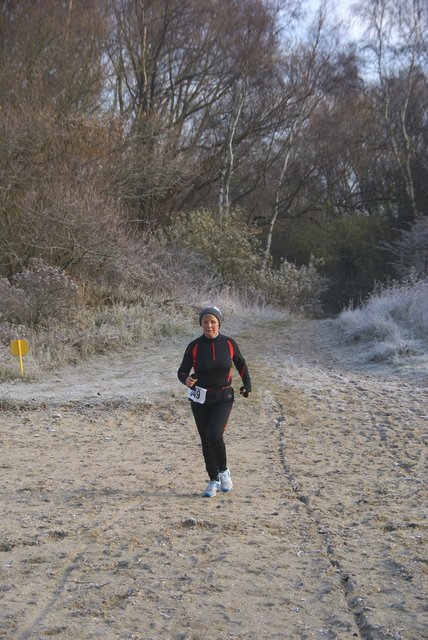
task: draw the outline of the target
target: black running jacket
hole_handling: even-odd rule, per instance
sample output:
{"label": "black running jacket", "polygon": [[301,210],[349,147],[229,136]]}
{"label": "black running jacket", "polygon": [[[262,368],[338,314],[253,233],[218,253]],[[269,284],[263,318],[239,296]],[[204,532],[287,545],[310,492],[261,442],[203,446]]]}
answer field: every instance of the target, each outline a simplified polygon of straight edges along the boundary
{"label": "black running jacket", "polygon": [[208,338],[204,334],[194,340],[188,345],[178,372],[178,378],[184,384],[192,368],[197,382],[197,386],[206,389],[220,390],[231,385],[232,381],[231,369],[233,363],[242,379],[242,384],[247,391],[251,392],[251,381],[246,363],[236,342],[232,339],[220,333],[216,338]]}

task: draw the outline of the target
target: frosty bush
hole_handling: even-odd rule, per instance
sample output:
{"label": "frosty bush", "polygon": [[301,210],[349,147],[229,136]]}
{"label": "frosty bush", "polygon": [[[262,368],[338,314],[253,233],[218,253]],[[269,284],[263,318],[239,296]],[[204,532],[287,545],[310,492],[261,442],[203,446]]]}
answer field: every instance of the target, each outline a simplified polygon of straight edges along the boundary
{"label": "frosty bush", "polygon": [[328,281],[317,272],[317,268],[323,264],[323,259],[318,259],[311,255],[309,265],[303,265],[299,267],[283,259],[278,270],[269,269],[263,276],[266,286],[270,293],[270,298],[282,306],[286,307],[292,312],[302,313],[306,315],[316,316],[321,313],[321,306],[320,299],[322,292],[326,290]]}
{"label": "frosty bush", "polygon": [[396,257],[396,261],[393,263],[398,273],[400,278],[416,279],[422,279],[426,277],[428,272],[428,219],[424,216],[420,216],[408,230],[401,230],[401,239],[391,243],[381,243],[381,246],[389,251]]}
{"label": "frosty bush", "polygon": [[30,267],[25,269],[13,277],[11,284],[5,279],[0,279],[0,296],[2,300],[2,320],[14,324],[21,324],[35,327],[52,319],[60,320],[68,317],[76,308],[78,297],[78,288],[71,278],[56,267],[51,266],[39,259],[33,259]]}
{"label": "frosty bush", "polygon": [[363,303],[356,309],[351,308],[345,309],[337,320],[347,341],[371,343],[373,352],[381,360],[380,353],[385,359],[413,352],[417,344],[421,345],[428,338],[428,279],[418,280],[411,279],[401,282],[392,282],[388,287],[380,287]]}
{"label": "frosty bush", "polygon": [[393,282],[388,288],[380,291],[378,295],[373,296],[373,302],[374,308],[380,307],[383,312],[389,314],[393,321],[404,330],[416,337],[428,337],[428,278],[417,280],[414,273],[402,283]]}
{"label": "frosty bush", "polygon": [[189,251],[185,247],[168,245],[163,235],[160,231],[155,237],[148,237],[143,244],[139,239],[129,238],[125,250],[119,255],[113,255],[97,274],[96,279],[85,286],[85,297],[88,306],[100,308],[116,305],[132,306],[138,304],[147,308],[167,304],[173,300],[189,300],[193,294],[200,295],[208,288],[215,284],[211,275],[207,272],[206,265],[202,260],[189,259]]}

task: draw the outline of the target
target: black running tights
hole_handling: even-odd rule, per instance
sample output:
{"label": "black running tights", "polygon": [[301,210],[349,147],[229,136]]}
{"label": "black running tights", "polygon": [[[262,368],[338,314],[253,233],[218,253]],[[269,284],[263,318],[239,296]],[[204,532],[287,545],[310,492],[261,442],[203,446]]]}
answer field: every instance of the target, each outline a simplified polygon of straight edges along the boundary
{"label": "black running tights", "polygon": [[226,449],[223,437],[224,432],[232,409],[233,403],[201,404],[191,401],[192,410],[201,440],[203,453],[206,467],[210,480],[216,480],[218,476],[218,471],[223,471],[227,468],[226,455]]}

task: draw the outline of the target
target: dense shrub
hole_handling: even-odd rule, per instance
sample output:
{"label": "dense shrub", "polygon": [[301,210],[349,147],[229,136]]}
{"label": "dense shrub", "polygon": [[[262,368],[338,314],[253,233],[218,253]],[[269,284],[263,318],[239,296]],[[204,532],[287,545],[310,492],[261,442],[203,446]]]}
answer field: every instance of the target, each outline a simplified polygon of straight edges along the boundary
{"label": "dense shrub", "polygon": [[318,316],[322,314],[320,300],[320,296],[327,286],[327,280],[319,274],[317,270],[323,263],[323,259],[318,259],[311,255],[309,264],[300,267],[285,260],[282,260],[279,269],[269,269],[264,275],[265,285],[269,293],[270,301],[281,306],[285,307],[291,312],[312,316]]}
{"label": "dense shrub", "polygon": [[87,278],[87,269],[81,276],[78,287],[72,278],[56,267],[50,266],[40,260],[33,260],[31,266],[13,277],[11,282],[0,278],[0,378],[16,375],[16,368],[10,354],[10,342],[15,339],[27,339],[31,350],[26,358],[26,376],[36,374],[40,371],[79,361],[92,355],[118,350],[136,344],[146,344],[161,336],[170,335],[188,329],[195,316],[195,306],[203,295],[211,297],[212,279],[204,279],[205,287],[202,286],[203,269],[196,278],[185,265],[189,262],[183,249],[168,250],[157,242],[139,243],[130,239],[126,246],[118,243],[117,250],[104,265],[97,263],[94,267],[91,279]]}
{"label": "dense shrub", "polygon": [[220,223],[218,216],[205,209],[201,209],[186,213],[178,214],[167,231],[167,236],[171,243],[180,245],[191,251],[194,256],[198,256],[210,265],[212,271],[221,276],[224,284],[247,285],[253,281],[260,271],[262,266],[262,259],[257,250],[257,244],[246,225],[237,211],[230,212],[228,216]]}
{"label": "dense shrub", "polygon": [[0,296],[2,300],[2,318],[7,322],[35,327],[52,319],[60,320],[66,318],[75,311],[78,300],[78,287],[68,275],[64,273],[58,268],[49,265],[39,259],[33,259],[30,267],[25,269],[13,277],[11,283],[4,279],[0,279]]}
{"label": "dense shrub", "polygon": [[311,256],[308,266],[304,265],[300,267],[283,260],[277,269],[265,264],[265,257],[251,229],[245,224],[239,211],[230,212],[227,219],[220,221],[216,215],[207,210],[202,209],[177,216],[167,231],[166,236],[171,244],[184,246],[188,251],[188,261],[195,261],[194,273],[197,273],[197,265],[202,259],[211,269],[212,274],[218,276],[220,285],[237,288],[247,298],[259,303],[262,298],[265,304],[282,306],[293,312],[315,315],[320,314],[320,297],[326,285],[326,280],[318,274],[317,268],[324,262]]}
{"label": "dense shrub", "polygon": [[145,238],[130,237],[101,268],[83,283],[85,302],[87,306],[101,309],[115,305],[128,306],[140,305],[146,308],[153,306],[164,306],[173,301],[187,303],[197,294],[203,295],[219,286],[218,278],[210,272],[205,261],[199,257],[189,255],[189,251],[179,245],[168,244],[160,233],[158,237],[149,236]]}

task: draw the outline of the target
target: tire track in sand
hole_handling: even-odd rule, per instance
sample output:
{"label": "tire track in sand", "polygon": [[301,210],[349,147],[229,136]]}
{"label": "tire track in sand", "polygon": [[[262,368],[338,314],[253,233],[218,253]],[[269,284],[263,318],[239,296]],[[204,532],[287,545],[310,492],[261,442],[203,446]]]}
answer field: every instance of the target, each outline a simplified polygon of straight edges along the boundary
{"label": "tire track in sand", "polygon": [[[385,371],[368,374],[352,370],[346,362],[334,360],[334,353],[327,351],[314,329],[316,322],[275,328],[274,336],[270,338],[273,346],[275,379],[273,385],[278,405],[279,448],[285,475],[316,525],[318,536],[338,577],[346,604],[352,612],[362,638],[369,640],[399,639],[422,640],[426,634],[428,609],[426,595],[427,574],[426,519],[427,494],[426,433],[428,399],[427,388],[392,376],[384,377]],[[278,343],[291,346],[280,351]]]}

